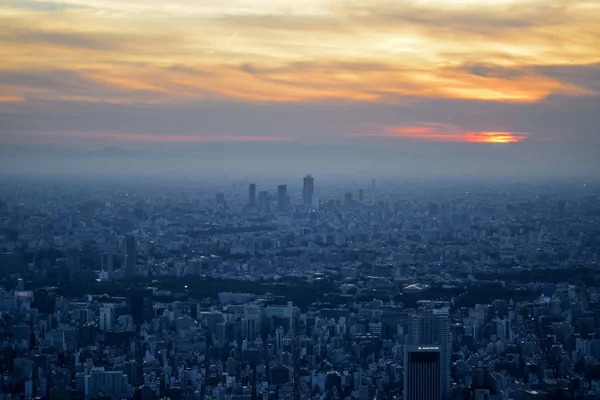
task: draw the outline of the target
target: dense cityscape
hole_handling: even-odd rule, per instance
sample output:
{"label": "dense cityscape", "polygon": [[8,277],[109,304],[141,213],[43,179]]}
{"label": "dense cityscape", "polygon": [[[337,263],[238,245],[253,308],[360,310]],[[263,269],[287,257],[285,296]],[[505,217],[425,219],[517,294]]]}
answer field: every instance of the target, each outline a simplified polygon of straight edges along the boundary
{"label": "dense cityscape", "polygon": [[600,187],[587,182],[397,182],[378,179],[340,183],[321,182],[309,174],[291,185],[224,179],[216,183],[184,182],[6,181],[0,194],[0,341],[0,399],[229,399],[475,399],[590,399],[600,397],[600,273],[597,262],[600,254]]}

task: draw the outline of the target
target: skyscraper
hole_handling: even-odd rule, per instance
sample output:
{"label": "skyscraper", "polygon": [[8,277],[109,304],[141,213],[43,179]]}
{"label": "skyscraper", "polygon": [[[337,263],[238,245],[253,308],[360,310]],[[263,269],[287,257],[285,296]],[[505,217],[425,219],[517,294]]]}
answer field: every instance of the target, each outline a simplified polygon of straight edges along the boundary
{"label": "skyscraper", "polygon": [[362,202],[364,201],[364,191],[363,189],[359,189],[359,202],[363,203]]}
{"label": "skyscraper", "polygon": [[106,305],[101,305],[100,309],[99,318],[99,326],[100,330],[104,331],[109,330],[112,328],[114,322],[115,314],[114,306],[111,304]]}
{"label": "skyscraper", "polygon": [[440,354],[441,374],[442,395],[448,395],[450,392],[451,376],[450,372],[451,362],[452,340],[451,335],[449,314],[447,309],[440,309],[427,311],[421,314],[413,315],[411,319],[411,327],[409,333],[408,344],[423,347],[439,347]]}
{"label": "skyscraper", "polygon": [[106,271],[108,279],[112,279],[114,270],[113,261],[114,263],[113,254],[108,253],[104,253],[102,254],[101,255],[101,269],[102,271]]}
{"label": "skyscraper", "polygon": [[124,277],[131,277],[136,275],[137,263],[137,245],[135,237],[132,235],[126,235],[124,242],[125,248]]}
{"label": "skyscraper", "polygon": [[144,289],[134,289],[128,292],[127,303],[130,309],[130,314],[132,315],[134,324],[138,325],[153,318],[153,307],[152,292]]}
{"label": "skyscraper", "polygon": [[441,400],[443,396],[443,392],[441,372],[442,372],[440,347],[436,346],[414,346],[413,345],[405,347],[404,360],[404,400]]}
{"label": "skyscraper", "polygon": [[304,177],[303,184],[303,201],[305,205],[312,206],[313,202],[314,190],[314,179],[311,175],[307,175]]}
{"label": "skyscraper", "polygon": [[375,179],[372,180],[371,190],[371,194],[372,198],[371,200],[373,205],[376,203],[375,198]]}
{"label": "skyscraper", "polygon": [[79,283],[82,277],[81,270],[81,263],[80,250],[77,248],[67,249],[66,254],[65,263],[69,274],[69,278],[72,283]]}
{"label": "skyscraper", "polygon": [[249,185],[248,204],[248,205],[253,207],[256,206],[256,184],[253,183]]}
{"label": "skyscraper", "polygon": [[287,190],[287,185],[278,185],[277,199],[278,211],[283,212],[287,210],[288,201]]}
{"label": "skyscraper", "polygon": [[259,212],[264,213],[268,213],[269,211],[269,196],[267,191],[263,191],[259,192],[258,200],[258,204]]}

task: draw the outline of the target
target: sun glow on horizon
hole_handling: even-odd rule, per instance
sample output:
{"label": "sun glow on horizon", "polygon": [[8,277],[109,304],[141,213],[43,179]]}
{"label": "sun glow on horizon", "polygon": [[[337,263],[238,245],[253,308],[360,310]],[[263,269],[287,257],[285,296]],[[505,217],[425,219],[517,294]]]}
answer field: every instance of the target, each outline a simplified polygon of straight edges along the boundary
{"label": "sun glow on horizon", "polygon": [[370,136],[394,138],[399,138],[415,140],[441,142],[477,143],[500,144],[518,143],[528,139],[530,133],[524,132],[500,131],[466,131],[454,125],[437,123],[428,123],[423,125],[411,126],[404,126],[388,127],[384,132],[371,134],[359,135],[366,137]]}
{"label": "sun glow on horizon", "polygon": [[521,132],[467,132],[466,137],[468,142],[483,143],[518,143],[528,138],[528,134]]}

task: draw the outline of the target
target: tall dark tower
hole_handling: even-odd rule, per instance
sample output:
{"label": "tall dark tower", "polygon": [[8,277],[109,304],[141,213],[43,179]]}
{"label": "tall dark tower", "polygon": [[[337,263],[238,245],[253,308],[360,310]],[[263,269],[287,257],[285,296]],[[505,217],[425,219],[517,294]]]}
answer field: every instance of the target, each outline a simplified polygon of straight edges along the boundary
{"label": "tall dark tower", "polygon": [[303,200],[304,204],[309,206],[312,205],[314,196],[314,179],[311,175],[307,175],[304,177],[303,184]]}
{"label": "tall dark tower", "polygon": [[451,378],[451,367],[452,339],[449,314],[447,309],[434,309],[411,317],[408,341],[408,344],[423,348],[430,347],[436,347],[440,353],[440,374],[442,394],[444,396],[450,394]]}
{"label": "tall dark tower", "polygon": [[73,248],[66,251],[66,257],[65,261],[67,269],[69,274],[69,278],[72,283],[79,283],[81,279],[81,263],[80,250],[77,248]]}
{"label": "tall dark tower", "polygon": [[124,277],[131,277],[136,275],[137,261],[137,245],[135,237],[132,235],[126,235],[124,242],[125,250]]}
{"label": "tall dark tower", "polygon": [[108,253],[105,253],[101,254],[101,270],[105,271],[107,274],[108,279],[112,279],[113,278],[114,268],[114,261],[113,254]]}
{"label": "tall dark tower", "polygon": [[258,399],[257,394],[257,366],[255,362],[253,362],[252,365],[253,374],[252,379],[252,383],[251,400],[256,400]]}
{"label": "tall dark tower", "polygon": [[153,305],[152,292],[148,290],[135,288],[137,289],[130,290],[127,295],[127,302],[130,309],[130,314],[132,315],[134,324],[138,325],[153,318]]}
{"label": "tall dark tower", "polygon": [[278,211],[282,212],[287,210],[288,199],[287,192],[287,185],[278,185],[277,198]]}
{"label": "tall dark tower", "polygon": [[264,213],[268,213],[269,211],[269,196],[267,191],[263,191],[259,192],[258,200],[258,204],[259,212]]}
{"label": "tall dark tower", "polygon": [[248,205],[253,207],[256,206],[256,184],[253,183],[249,185],[248,200]]}
{"label": "tall dark tower", "polygon": [[364,201],[364,191],[363,189],[359,189],[359,202],[363,203],[362,202]]}
{"label": "tall dark tower", "polygon": [[299,358],[300,360],[298,338],[295,333],[293,336],[293,346],[292,350],[293,358],[293,399],[298,400],[301,398],[300,393],[300,367]]}
{"label": "tall dark tower", "polygon": [[407,346],[405,350],[404,361],[404,399],[409,400],[442,400],[443,394],[441,371],[441,355],[440,348],[436,346]]}

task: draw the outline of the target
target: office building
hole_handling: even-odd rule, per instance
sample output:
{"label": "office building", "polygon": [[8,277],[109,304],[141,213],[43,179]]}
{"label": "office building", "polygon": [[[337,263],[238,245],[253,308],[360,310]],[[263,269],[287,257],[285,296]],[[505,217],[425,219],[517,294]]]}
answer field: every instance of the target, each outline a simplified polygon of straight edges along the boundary
{"label": "office building", "polygon": [[319,195],[316,193],[314,193],[312,197],[313,201],[312,202],[312,209],[316,211],[319,210],[320,206],[320,202]]}
{"label": "office building", "polygon": [[313,205],[314,187],[314,179],[311,175],[307,175],[304,177],[303,184],[303,199],[304,205],[311,206]]}
{"label": "office building", "polygon": [[128,384],[135,387],[139,386],[140,378],[143,378],[141,369],[142,369],[140,364],[134,360],[129,360],[131,361],[126,361],[123,365],[123,373],[127,376],[127,380]]}
{"label": "office building", "polygon": [[260,324],[258,319],[254,318],[249,318],[245,317],[241,319],[241,329],[243,338],[250,341],[254,341],[260,334]]}
{"label": "office building", "polygon": [[100,307],[99,320],[99,326],[100,330],[105,331],[112,329],[115,317],[114,304],[105,304]]}
{"label": "office building", "polygon": [[151,320],[153,317],[153,306],[152,291],[145,289],[135,288],[129,291],[127,301],[134,324],[138,325],[144,322]]}
{"label": "office building", "polygon": [[69,274],[69,278],[71,282],[76,283],[81,281],[81,263],[80,252],[78,248],[73,248],[66,251],[65,263]]}
{"label": "office building", "polygon": [[364,201],[364,191],[363,189],[359,189],[359,202],[363,203],[362,202]]}
{"label": "office building", "polygon": [[291,332],[293,331],[295,326],[295,322],[299,315],[299,311],[298,307],[294,306],[290,300],[287,305],[277,306],[268,306],[265,310],[265,316],[267,319],[274,318],[285,321],[285,329]]}
{"label": "office building", "polygon": [[248,196],[248,205],[252,207],[256,206],[256,184],[253,183],[249,185]]}
{"label": "office building", "polygon": [[108,280],[113,278],[114,268],[114,259],[113,254],[108,253],[105,253],[101,254],[101,270],[106,272]]}
{"label": "office building", "polygon": [[30,379],[30,380],[25,381],[24,392],[26,400],[27,399],[29,399],[33,398],[33,380]]}
{"label": "office building", "polygon": [[12,337],[14,342],[17,343],[27,349],[29,349],[30,345],[31,335],[32,331],[30,326],[21,322],[20,324],[14,325],[11,329]]}
{"label": "office building", "polygon": [[90,397],[96,395],[101,392],[116,397],[120,397],[127,394],[128,392],[127,376],[121,371],[105,371],[104,368],[94,368],[89,375],[86,375],[85,380],[85,394]]}
{"label": "office building", "polygon": [[441,356],[440,346],[406,346],[404,356],[404,400],[441,400],[443,396]]}
{"label": "office building", "polygon": [[287,211],[288,207],[287,185],[278,185],[277,198],[277,202],[278,210],[279,212],[283,212]]}
{"label": "office building", "polygon": [[441,383],[444,396],[450,394],[451,375],[450,373],[451,365],[452,340],[451,335],[449,314],[447,309],[438,309],[434,310],[429,310],[417,315],[411,316],[411,325],[409,333],[408,344],[423,347],[439,347],[441,362]]}
{"label": "office building", "polygon": [[259,192],[258,201],[259,212],[264,213],[268,213],[269,211],[269,197],[268,192],[264,191]]}
{"label": "office building", "polygon": [[372,180],[371,191],[371,201],[373,205],[376,203],[375,192],[375,179]]}
{"label": "office building", "polygon": [[125,235],[124,245],[125,249],[124,274],[125,277],[131,277],[136,275],[137,265],[137,245],[135,237],[132,235]]}
{"label": "office building", "polygon": [[261,323],[263,311],[262,306],[253,304],[248,304],[243,307],[243,316],[241,322],[242,337],[250,341],[254,341],[258,337],[260,336],[261,330]]}

